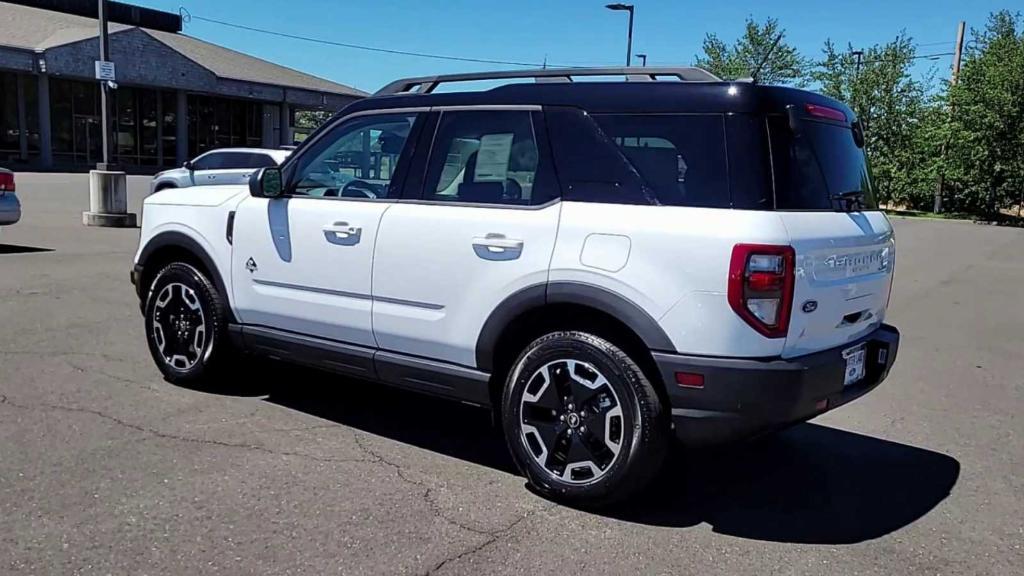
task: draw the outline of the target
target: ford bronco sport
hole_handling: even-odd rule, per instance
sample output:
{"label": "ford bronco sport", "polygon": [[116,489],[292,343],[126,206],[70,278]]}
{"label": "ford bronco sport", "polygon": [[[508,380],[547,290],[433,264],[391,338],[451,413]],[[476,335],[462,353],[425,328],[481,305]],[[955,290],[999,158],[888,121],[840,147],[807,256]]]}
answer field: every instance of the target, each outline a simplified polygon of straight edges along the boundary
{"label": "ford bronco sport", "polygon": [[886,377],[896,355],[900,334],[884,322],[896,257],[892,228],[873,200],[861,129],[852,111],[841,103],[807,91],[721,80],[696,68],[618,68],[469,74],[401,80],[344,109],[302,144],[282,166],[262,168],[246,184],[160,191],[145,200],[141,239],[132,275],[144,311],[147,342],[158,367],[169,381],[215,385],[236,351],[263,355],[491,408],[501,420],[511,455],[530,483],[545,495],[575,504],[596,505],[624,498],[655,476],[672,435],[690,446],[743,438],[814,417],[869,392]]}

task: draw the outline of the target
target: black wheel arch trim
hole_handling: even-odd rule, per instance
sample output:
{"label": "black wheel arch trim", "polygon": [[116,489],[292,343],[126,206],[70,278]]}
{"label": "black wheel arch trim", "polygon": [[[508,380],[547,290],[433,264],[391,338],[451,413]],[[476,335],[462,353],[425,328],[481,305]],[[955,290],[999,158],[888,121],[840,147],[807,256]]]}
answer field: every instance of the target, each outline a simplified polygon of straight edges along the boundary
{"label": "black wheel arch trim", "polygon": [[489,372],[494,371],[493,360],[498,342],[507,326],[522,314],[545,305],[564,303],[584,305],[606,312],[615,317],[636,333],[651,351],[674,351],[675,347],[667,335],[654,318],[634,302],[605,288],[587,283],[571,281],[556,281],[526,287],[510,295],[493,310],[483,326],[477,342],[475,354],[478,369]]}
{"label": "black wheel arch trim", "polygon": [[211,276],[211,280],[226,302],[229,322],[236,322],[235,318],[230,306],[231,296],[221,274],[213,259],[208,253],[196,240],[181,232],[175,231],[160,232],[150,239],[142,249],[135,268],[138,281],[136,288],[141,303],[144,307],[149,288],[143,280],[145,274],[152,272],[146,268],[150,258],[161,249],[169,247],[181,248],[189,252],[199,259]]}

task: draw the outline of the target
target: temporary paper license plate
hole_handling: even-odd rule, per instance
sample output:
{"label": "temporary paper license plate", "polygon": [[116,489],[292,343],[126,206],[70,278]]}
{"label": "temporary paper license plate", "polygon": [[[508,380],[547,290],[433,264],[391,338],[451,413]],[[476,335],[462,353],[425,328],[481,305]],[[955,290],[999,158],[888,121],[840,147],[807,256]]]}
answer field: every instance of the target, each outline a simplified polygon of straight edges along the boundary
{"label": "temporary paper license plate", "polygon": [[866,344],[860,344],[860,345],[844,350],[842,354],[846,362],[844,381],[844,386],[848,386],[856,383],[862,379],[865,374]]}

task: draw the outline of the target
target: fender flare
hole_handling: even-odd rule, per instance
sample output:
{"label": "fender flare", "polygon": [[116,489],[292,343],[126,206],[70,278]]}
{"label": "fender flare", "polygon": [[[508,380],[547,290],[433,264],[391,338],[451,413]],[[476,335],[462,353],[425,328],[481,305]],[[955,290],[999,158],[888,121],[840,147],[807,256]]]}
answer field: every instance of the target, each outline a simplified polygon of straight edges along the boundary
{"label": "fender flare", "polygon": [[525,287],[507,297],[493,310],[485,322],[478,337],[475,353],[477,368],[490,373],[493,369],[493,360],[498,342],[507,326],[523,313],[550,304],[570,303],[586,306],[609,313],[630,328],[651,351],[674,351],[675,347],[667,335],[654,318],[634,302],[605,288],[586,283],[569,281],[557,281]]}
{"label": "fender flare", "polygon": [[[221,270],[217,267],[214,260],[204,248],[193,238],[179,231],[166,231],[154,235],[146,244],[141,251],[138,260],[139,265],[144,271],[150,258],[162,248],[173,247],[185,249],[199,259],[211,276],[211,280],[226,302],[231,322],[234,322],[234,315],[230,307],[231,295],[223,279]],[[138,288],[140,298],[144,304],[149,287],[141,285],[141,276]]]}

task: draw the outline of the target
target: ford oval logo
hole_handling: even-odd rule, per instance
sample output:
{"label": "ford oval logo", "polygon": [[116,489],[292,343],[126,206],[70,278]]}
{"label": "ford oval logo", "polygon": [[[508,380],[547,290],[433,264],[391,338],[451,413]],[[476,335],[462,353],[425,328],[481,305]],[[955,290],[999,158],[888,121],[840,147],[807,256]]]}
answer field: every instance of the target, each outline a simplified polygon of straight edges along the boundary
{"label": "ford oval logo", "polygon": [[818,302],[815,300],[806,300],[802,305],[802,311],[805,313],[811,313],[815,311],[818,306]]}

